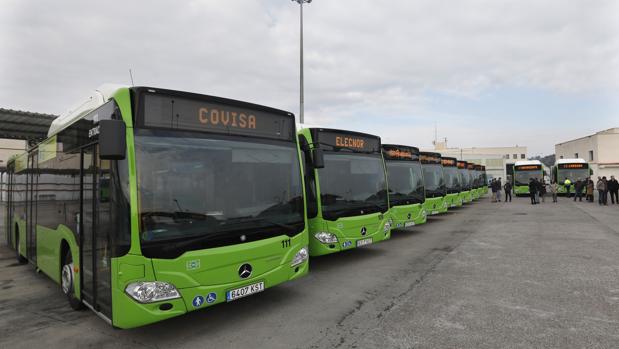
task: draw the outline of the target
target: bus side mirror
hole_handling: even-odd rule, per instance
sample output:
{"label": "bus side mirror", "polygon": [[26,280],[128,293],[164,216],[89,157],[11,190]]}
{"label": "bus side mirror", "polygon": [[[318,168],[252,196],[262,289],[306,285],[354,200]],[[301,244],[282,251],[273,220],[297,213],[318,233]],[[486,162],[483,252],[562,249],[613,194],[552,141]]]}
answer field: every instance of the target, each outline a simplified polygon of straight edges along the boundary
{"label": "bus side mirror", "polygon": [[99,157],[104,160],[123,160],[126,156],[126,128],[125,123],[121,120],[101,120],[99,123],[100,130],[99,131]]}
{"label": "bus side mirror", "polygon": [[316,168],[324,168],[324,154],[323,149],[319,148],[314,148],[312,151],[312,159],[313,167]]}

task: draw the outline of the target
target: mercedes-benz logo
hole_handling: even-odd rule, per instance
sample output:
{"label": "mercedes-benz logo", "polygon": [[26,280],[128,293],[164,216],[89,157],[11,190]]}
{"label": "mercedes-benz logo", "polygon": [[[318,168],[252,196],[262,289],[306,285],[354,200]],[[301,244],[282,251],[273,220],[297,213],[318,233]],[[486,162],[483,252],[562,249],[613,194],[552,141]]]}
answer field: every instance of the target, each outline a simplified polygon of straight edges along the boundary
{"label": "mercedes-benz logo", "polygon": [[245,279],[251,276],[252,272],[252,267],[250,264],[246,263],[240,266],[238,271],[240,278]]}
{"label": "mercedes-benz logo", "polygon": [[364,236],[366,235],[367,231],[366,227],[362,227],[361,230],[361,235]]}

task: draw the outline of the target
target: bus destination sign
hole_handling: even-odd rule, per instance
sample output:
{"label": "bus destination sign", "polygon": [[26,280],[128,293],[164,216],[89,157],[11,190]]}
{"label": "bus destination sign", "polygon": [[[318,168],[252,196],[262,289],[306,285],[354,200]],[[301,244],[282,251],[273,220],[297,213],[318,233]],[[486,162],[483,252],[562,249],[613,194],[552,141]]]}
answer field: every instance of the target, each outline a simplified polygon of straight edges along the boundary
{"label": "bus destination sign", "polygon": [[526,171],[537,170],[541,170],[543,166],[539,165],[522,165],[520,166],[515,166],[514,169],[518,171]]}
{"label": "bus destination sign", "polygon": [[386,160],[410,160],[414,161],[419,159],[418,152],[417,148],[407,147],[408,146],[388,145],[383,145],[383,155]]}
{"label": "bus destination sign", "polygon": [[475,164],[473,163],[467,163],[467,169],[470,170],[475,170]]}
{"label": "bus destination sign", "polygon": [[380,138],[378,137],[353,133],[338,132],[334,130],[319,130],[317,139],[320,144],[330,146],[337,150],[343,149],[355,152],[364,152],[369,153],[380,152]]}
{"label": "bus destination sign", "polygon": [[440,154],[434,153],[420,153],[420,161],[424,164],[441,164],[441,158]]}
{"label": "bus destination sign", "polygon": [[443,158],[442,157],[441,162],[444,167],[457,167],[457,160],[453,158]]}
{"label": "bus destination sign", "polygon": [[558,168],[561,169],[588,169],[588,164],[584,163],[567,163],[565,164],[558,164]]}
{"label": "bus destination sign", "polygon": [[152,94],[144,94],[143,123],[145,127],[151,127],[193,131],[199,131],[287,140],[294,140],[294,118],[290,115],[276,114],[261,110],[254,110],[232,104],[225,104],[186,98]]}
{"label": "bus destination sign", "polygon": [[463,161],[457,161],[457,168],[460,169],[466,169],[467,167],[467,162]]}

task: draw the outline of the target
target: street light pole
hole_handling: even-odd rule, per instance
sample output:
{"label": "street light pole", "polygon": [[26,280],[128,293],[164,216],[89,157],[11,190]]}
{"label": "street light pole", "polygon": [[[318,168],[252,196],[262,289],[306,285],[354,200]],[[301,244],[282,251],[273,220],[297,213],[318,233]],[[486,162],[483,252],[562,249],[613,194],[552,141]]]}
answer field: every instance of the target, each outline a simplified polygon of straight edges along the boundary
{"label": "street light pole", "polygon": [[304,122],[304,61],[303,56],[304,58],[303,47],[303,4],[305,3],[309,4],[313,0],[292,0],[300,5],[300,113],[299,115],[300,119],[300,123],[303,124]]}

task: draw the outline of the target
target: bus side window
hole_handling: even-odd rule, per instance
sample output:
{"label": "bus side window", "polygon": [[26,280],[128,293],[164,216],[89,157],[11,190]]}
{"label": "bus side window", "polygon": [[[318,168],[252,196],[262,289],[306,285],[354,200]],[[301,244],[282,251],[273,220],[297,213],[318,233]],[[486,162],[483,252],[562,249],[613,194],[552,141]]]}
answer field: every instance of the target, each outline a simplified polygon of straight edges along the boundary
{"label": "bus side window", "polygon": [[304,171],[305,185],[305,190],[307,210],[307,215],[308,219],[316,217],[318,212],[316,196],[316,188],[315,183],[314,170],[311,159],[310,152],[309,144],[304,136],[300,134],[299,139],[299,144],[301,148],[301,153]]}

